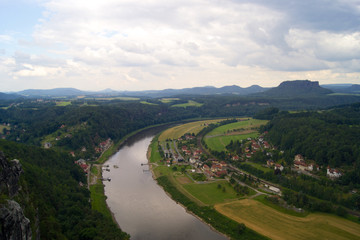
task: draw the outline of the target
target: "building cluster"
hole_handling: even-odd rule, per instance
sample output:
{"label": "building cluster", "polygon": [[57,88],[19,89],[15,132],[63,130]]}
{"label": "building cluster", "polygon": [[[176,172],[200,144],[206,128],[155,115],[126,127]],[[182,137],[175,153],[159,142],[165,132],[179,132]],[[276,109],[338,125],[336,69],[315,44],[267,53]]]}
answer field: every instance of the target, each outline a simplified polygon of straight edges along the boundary
{"label": "building cluster", "polygon": [[202,168],[203,171],[206,176],[210,178],[213,177],[222,177],[227,175],[227,164],[223,161],[219,162],[215,160],[210,160],[212,163],[211,167],[210,167],[206,164],[203,165]]}
{"label": "building cluster", "polygon": [[105,151],[111,146],[112,142],[110,138],[108,138],[108,139],[100,143],[99,146],[98,146],[94,148],[96,153],[101,153]]}
{"label": "building cluster", "polygon": [[87,172],[88,174],[90,166],[88,165],[84,159],[80,159],[76,161],[75,160],[75,164],[79,165],[83,170],[86,174]]}
{"label": "building cluster", "polygon": [[319,166],[314,163],[314,161],[310,161],[309,159],[308,163],[306,162],[304,158],[301,154],[296,154],[294,158],[294,167],[297,169],[304,171],[308,171],[310,172],[316,170],[318,171],[319,170]]}

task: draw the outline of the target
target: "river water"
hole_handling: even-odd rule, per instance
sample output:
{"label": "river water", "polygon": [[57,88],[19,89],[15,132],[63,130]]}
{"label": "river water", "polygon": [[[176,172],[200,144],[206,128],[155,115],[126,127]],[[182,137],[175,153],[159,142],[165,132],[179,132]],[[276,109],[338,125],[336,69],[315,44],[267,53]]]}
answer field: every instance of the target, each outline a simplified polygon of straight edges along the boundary
{"label": "river water", "polygon": [[[153,179],[151,173],[147,165],[141,166],[141,163],[147,163],[146,152],[154,135],[138,137],[124,146],[112,157],[104,164],[109,166],[111,172],[103,171],[103,178],[111,177],[111,182],[105,181],[105,194],[107,197],[107,203],[121,229],[131,235],[131,239],[147,240],[176,239],[197,240],[201,239],[214,240],[226,239],[224,236],[210,229],[210,227],[202,222],[192,215],[186,212],[182,206],[175,203]],[[114,167],[115,164],[118,168]]]}

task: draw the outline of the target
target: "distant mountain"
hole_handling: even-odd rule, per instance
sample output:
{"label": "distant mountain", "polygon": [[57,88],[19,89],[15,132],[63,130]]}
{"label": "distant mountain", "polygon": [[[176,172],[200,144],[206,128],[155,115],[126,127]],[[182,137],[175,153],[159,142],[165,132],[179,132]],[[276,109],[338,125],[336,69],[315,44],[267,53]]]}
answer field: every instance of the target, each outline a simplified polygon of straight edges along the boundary
{"label": "distant mountain", "polygon": [[325,85],[322,85],[322,87],[332,90],[333,92],[340,93],[345,93],[360,94],[360,85],[358,84],[329,84]]}
{"label": "distant mountain", "polygon": [[67,96],[72,96],[85,95],[89,94],[89,92],[85,92],[74,88],[57,88],[53,89],[49,89],[45,90],[41,89],[30,89],[18,92],[18,94],[24,95],[25,96],[31,96],[48,97]]}
{"label": "distant mountain", "polygon": [[319,82],[315,81],[303,80],[295,80],[293,81],[287,81],[283,82],[277,87],[270,89],[266,91],[261,94],[262,96],[277,97],[291,97],[308,96],[325,95],[331,93],[332,93],[332,91],[319,86]]}
{"label": "distant mountain", "polygon": [[0,100],[11,100],[19,98],[23,97],[22,96],[17,94],[9,94],[0,92]]}
{"label": "distant mountain", "polygon": [[170,97],[182,95],[204,95],[223,94],[227,94],[246,95],[265,91],[268,88],[263,88],[257,85],[254,85],[246,88],[242,88],[233,84],[232,86],[226,86],[218,88],[211,86],[177,89],[154,90],[142,91],[115,91],[110,89],[106,89],[101,91],[93,92],[83,91],[73,88],[58,88],[46,90],[32,89],[22,91],[18,93],[24,96],[35,97],[56,97],[63,96],[68,97],[73,96],[86,95],[95,97],[100,96],[121,96],[144,97],[158,98],[163,97]]}
{"label": "distant mountain", "polygon": [[206,95],[223,94],[227,94],[246,95],[265,91],[268,88],[263,88],[257,85],[254,85],[250,87],[244,88],[234,85],[230,86],[226,86],[218,88],[211,86],[199,87],[179,89],[171,89],[146,91],[134,92],[122,92],[129,96],[136,96],[140,97],[140,96],[157,98],[164,97],[170,97],[182,95]]}

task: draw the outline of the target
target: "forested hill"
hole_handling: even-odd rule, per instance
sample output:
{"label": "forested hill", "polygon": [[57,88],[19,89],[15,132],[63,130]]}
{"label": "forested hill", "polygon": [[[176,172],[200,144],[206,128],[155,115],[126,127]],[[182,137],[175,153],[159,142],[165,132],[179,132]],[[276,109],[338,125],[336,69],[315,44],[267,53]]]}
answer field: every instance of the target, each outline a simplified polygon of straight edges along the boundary
{"label": "forested hill", "polygon": [[[74,163],[69,154],[51,150],[47,150],[32,146],[25,145],[3,140],[0,140],[0,149],[9,160],[14,159],[18,159],[22,166],[23,172],[20,176],[20,180],[21,187],[19,193],[13,197],[21,206],[24,210],[24,214],[30,220],[33,239],[128,239],[128,235],[122,232],[113,222],[111,218],[107,218],[92,209],[89,200],[90,194],[86,186],[86,179],[82,170]],[[0,198],[1,202],[5,199],[10,197],[3,192]]]}
{"label": "forested hill", "polygon": [[301,154],[308,159],[315,160],[317,164],[326,169],[327,166],[339,168],[346,174],[342,177],[344,181],[360,184],[360,103],[320,112],[279,113],[264,127],[263,131],[268,131],[267,137],[271,142],[282,150],[286,150],[288,160],[290,163],[296,154]]}

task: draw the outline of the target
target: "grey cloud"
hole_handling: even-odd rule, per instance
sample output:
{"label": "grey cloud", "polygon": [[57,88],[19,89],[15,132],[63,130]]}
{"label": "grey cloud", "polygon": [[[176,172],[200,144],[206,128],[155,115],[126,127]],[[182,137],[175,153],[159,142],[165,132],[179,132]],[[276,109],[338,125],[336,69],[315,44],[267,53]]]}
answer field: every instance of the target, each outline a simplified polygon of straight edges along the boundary
{"label": "grey cloud", "polygon": [[360,26],[359,24],[360,20],[359,7],[360,5],[358,1],[354,1],[324,0],[289,0],[285,1],[281,0],[254,0],[253,2],[278,10],[287,14],[289,27],[301,28],[313,30],[322,30],[339,32],[346,31],[352,31],[359,30]]}

